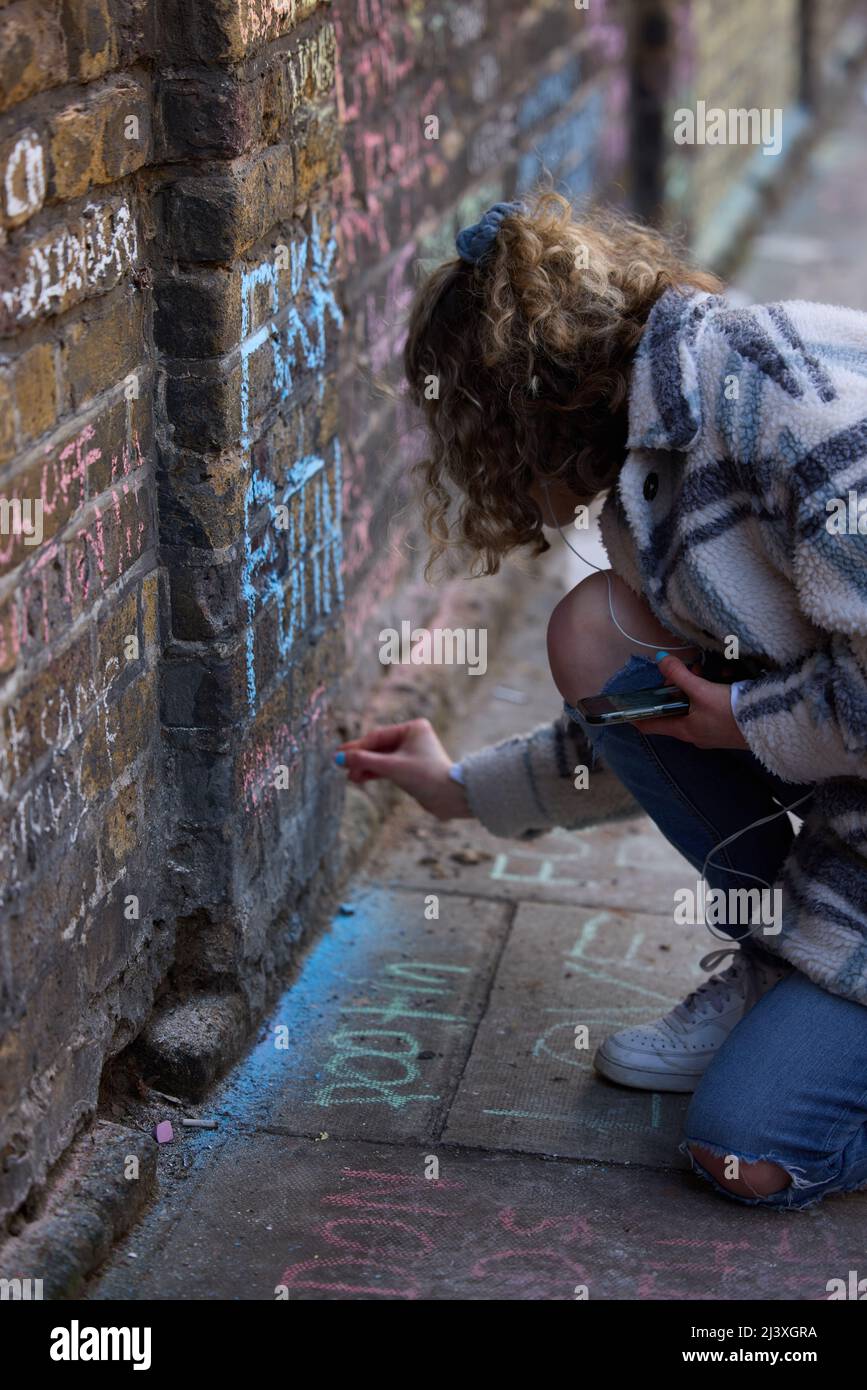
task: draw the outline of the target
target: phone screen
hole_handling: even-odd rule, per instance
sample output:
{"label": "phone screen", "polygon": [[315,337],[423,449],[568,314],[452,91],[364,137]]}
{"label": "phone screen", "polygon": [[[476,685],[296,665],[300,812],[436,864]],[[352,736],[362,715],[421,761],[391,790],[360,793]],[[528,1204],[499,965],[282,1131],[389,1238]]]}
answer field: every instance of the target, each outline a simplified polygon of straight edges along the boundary
{"label": "phone screen", "polygon": [[654,689],[589,697],[576,701],[576,707],[588,723],[614,723],[646,718],[687,714],[690,708],[687,696],[675,686],[663,686]]}

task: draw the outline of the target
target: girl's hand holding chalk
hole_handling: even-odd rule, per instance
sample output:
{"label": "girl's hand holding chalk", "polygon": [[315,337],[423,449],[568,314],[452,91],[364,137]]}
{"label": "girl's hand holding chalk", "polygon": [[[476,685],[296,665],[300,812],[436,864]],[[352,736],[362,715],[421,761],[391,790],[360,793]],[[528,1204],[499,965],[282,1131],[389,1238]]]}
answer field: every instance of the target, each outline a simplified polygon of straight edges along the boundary
{"label": "girl's hand holding chalk", "polygon": [[335,762],[347,770],[350,781],[359,783],[384,777],[409,794],[427,811],[441,820],[472,817],[463,787],[450,776],[452,761],[428,720],[422,718],[374,730],[360,738],[343,743],[335,756]]}

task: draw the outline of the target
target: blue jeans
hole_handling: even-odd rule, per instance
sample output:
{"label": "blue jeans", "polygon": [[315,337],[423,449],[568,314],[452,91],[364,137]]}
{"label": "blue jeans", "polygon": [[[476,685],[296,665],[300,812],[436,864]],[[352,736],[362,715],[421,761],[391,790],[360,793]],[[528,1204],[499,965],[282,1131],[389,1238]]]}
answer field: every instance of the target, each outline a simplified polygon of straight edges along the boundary
{"label": "blue jeans", "polygon": [[[809,1206],[830,1193],[849,1191],[867,1185],[867,1008],[825,991],[794,969],[752,1007],[725,1041],[699,1083],[688,1112],[682,1152],[691,1144],[748,1162],[764,1160],[779,1164],[791,1177],[790,1186],[768,1197],[744,1198],[725,1189],[689,1154],[694,1169],[726,1195],[742,1202],[789,1209]],[[594,750],[633,795],[671,843],[699,874],[708,852],[734,832],[806,795],[811,788],[783,781],[770,774],[748,750],[705,750],[673,738],[645,735],[637,725],[589,726],[568,702],[565,711],[583,727]],[[750,888],[757,878],[772,885],[795,837],[788,816],[783,815],[750,831],[714,856],[705,876],[710,888]],[[634,655],[604,686],[604,694],[654,688],[664,683],[655,661]],[[749,926],[717,926],[749,951],[762,952],[761,939]],[[715,678],[710,664],[705,674]]]}

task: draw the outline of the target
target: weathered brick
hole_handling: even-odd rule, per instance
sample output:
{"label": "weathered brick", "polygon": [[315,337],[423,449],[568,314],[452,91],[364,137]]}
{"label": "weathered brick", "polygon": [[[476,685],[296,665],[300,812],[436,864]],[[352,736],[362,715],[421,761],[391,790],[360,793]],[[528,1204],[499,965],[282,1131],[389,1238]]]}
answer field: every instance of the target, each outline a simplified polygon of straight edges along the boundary
{"label": "weathered brick", "polygon": [[144,657],[151,663],[160,651],[160,608],[161,596],[159,571],[155,570],[143,578],[140,589],[140,617]]}
{"label": "weathered brick", "polygon": [[[144,831],[137,781],[133,781],[118,789],[106,811],[100,833],[100,866],[105,880],[111,882],[130,863]],[[123,920],[119,907],[112,903],[112,915],[117,914],[118,919]],[[129,922],[124,936],[128,937],[135,923]],[[121,963],[124,955],[121,951],[117,957],[117,964]],[[130,892],[135,890],[130,884]]]}
{"label": "weathered brick", "polygon": [[273,225],[289,216],[294,203],[294,175],[292,150],[286,146],[278,146],[245,160],[236,161],[223,174],[179,179],[169,190],[167,216],[169,234],[179,259],[189,261],[230,262],[263,237]]}
{"label": "weathered brick", "polygon": [[159,94],[159,157],[174,160],[205,156],[231,158],[242,155],[253,146],[285,142],[292,132],[292,118],[303,102],[331,98],[334,92],[336,52],[334,27],[327,21],[313,32],[306,32],[268,60],[264,68],[207,71],[193,75],[169,76],[162,81]]}
{"label": "weathered brick", "polygon": [[243,531],[245,515],[245,496],[249,483],[244,456],[238,451],[205,455],[182,450],[176,453],[160,476],[161,528],[166,544],[200,550],[221,550],[234,545]]}
{"label": "weathered brick", "polygon": [[[111,674],[110,679],[142,669],[143,661],[142,643],[138,618],[138,586],[133,586],[123,597],[117,600],[111,609],[101,615],[96,627],[96,653],[97,669]],[[139,653],[138,657],[127,655],[133,648],[128,638],[135,638]]]}
{"label": "weathered brick", "polygon": [[154,336],[157,346],[168,355],[183,358],[197,358],[219,356],[228,352],[238,343],[241,333],[240,276],[238,271],[201,270],[191,273],[176,272],[169,278],[159,280],[154,289],[155,312],[154,319]]}
{"label": "weathered brick", "polygon": [[67,75],[65,44],[56,5],[50,0],[19,0],[0,13],[0,110],[4,110],[32,95],[63,82]]}
{"label": "weathered brick", "polygon": [[113,295],[104,297],[99,304],[65,329],[61,341],[61,359],[66,408],[78,410],[107,388],[121,381],[134,371],[143,353],[144,342],[143,301],[142,294],[127,283]]}
{"label": "weathered brick", "polygon": [[0,603],[0,675],[6,675],[15,670],[18,664],[18,657],[23,638],[21,613],[18,597],[13,589]]}
{"label": "weathered brick", "polygon": [[[198,865],[206,869],[214,847],[213,842],[186,835],[189,827],[213,825],[218,835],[224,831],[226,823],[225,809],[232,799],[230,746],[232,741],[224,729],[170,729],[164,735],[168,763],[167,774],[178,793],[178,809],[177,824],[181,829],[178,844],[172,851],[180,856],[179,845],[184,842],[183,862],[190,872]],[[214,863],[216,868],[220,861],[219,854]]]}
{"label": "weathered brick", "polygon": [[91,719],[85,728],[80,740],[80,752],[77,757],[75,786],[85,805],[96,804],[110,792],[113,779],[114,748],[108,736],[113,726],[108,722],[113,716],[104,712],[99,717]]}
{"label": "weathered brick", "polygon": [[14,371],[15,383],[15,402],[18,415],[19,447],[24,447],[53,426],[57,418],[58,408],[58,391],[54,344],[49,342],[36,345],[24,352],[16,362]]}
{"label": "weathered brick", "polygon": [[0,728],[9,753],[6,776],[8,789],[23,779],[40,760],[56,751],[62,754],[80,734],[95,704],[91,634],[87,632],[61,652],[54,654],[51,665],[43,668],[16,696],[14,701],[0,705]]}
{"label": "weathered brick", "polygon": [[206,552],[174,551],[167,547],[164,557],[170,565],[170,615],[172,636],[177,640],[196,641],[225,637],[237,632],[244,620],[246,603],[241,590],[243,562],[240,543],[229,554],[216,557]]}
{"label": "weathered brick", "polygon": [[58,112],[53,119],[51,133],[49,191],[55,198],[68,199],[84,194],[91,187],[113,182],[148,163],[151,145],[151,95],[144,85],[124,77],[114,79],[99,91],[86,90],[81,99]]}
{"label": "weathered brick", "polygon": [[106,744],[108,750],[111,778],[116,780],[129,768],[154,744],[158,723],[158,672],[151,668],[126,686],[106,710],[104,724]]}
{"label": "weathered brick", "polygon": [[295,159],[295,196],[299,201],[308,199],[318,190],[326,187],[339,173],[342,144],[340,130],[334,109],[323,111],[312,108],[304,108],[296,119],[293,135]]}
{"label": "weathered brick", "polygon": [[213,728],[238,722],[246,714],[248,707],[248,690],[245,643],[239,642],[231,653],[224,657],[190,656],[186,658],[171,655],[165,662],[162,673],[161,708],[163,722],[169,727],[192,728]]}
{"label": "weathered brick", "polygon": [[16,437],[14,371],[9,369],[2,369],[0,373],[0,464],[5,463],[14,457],[18,446]]}
{"label": "weathered brick", "polygon": [[162,24],[178,54],[204,62],[238,60],[287,33],[315,11],[318,0],[165,0]]}
{"label": "weathered brick", "polygon": [[[57,377],[53,343],[36,343],[6,367],[0,367],[0,460],[4,463],[52,426],[57,417]],[[0,495],[9,498],[16,496],[40,496],[40,491],[33,491],[32,475],[36,470],[30,469],[31,476],[20,487],[17,481],[0,488]],[[7,551],[7,541],[0,541],[0,550]]]}
{"label": "weathered brick", "polygon": [[237,359],[231,357],[196,373],[187,366],[183,375],[178,370],[167,379],[165,387],[166,414],[173,427],[175,444],[191,449],[200,448],[217,451],[228,449],[240,438],[242,414],[241,385],[241,368]]}
{"label": "weathered brick", "polygon": [[110,71],[118,65],[120,50],[118,27],[112,12],[111,0],[63,0],[63,27],[66,40],[70,71],[83,81],[89,81]]}
{"label": "weathered brick", "polygon": [[262,126],[262,113],[265,96],[264,86],[258,82],[242,82],[235,73],[218,69],[188,76],[165,76],[158,89],[158,132],[156,136],[156,152],[161,160],[178,160],[199,157],[233,158],[244,154],[254,142]]}

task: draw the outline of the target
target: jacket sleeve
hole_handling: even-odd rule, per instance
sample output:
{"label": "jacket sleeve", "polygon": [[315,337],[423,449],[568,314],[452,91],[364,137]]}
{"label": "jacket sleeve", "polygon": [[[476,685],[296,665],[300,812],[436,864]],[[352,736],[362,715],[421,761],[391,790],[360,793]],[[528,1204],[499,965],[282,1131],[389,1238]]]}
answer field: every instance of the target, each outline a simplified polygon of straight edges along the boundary
{"label": "jacket sleeve", "polygon": [[[791,782],[812,783],[835,777],[867,777],[867,500],[863,520],[857,518],[857,499],[867,499],[867,423],[864,417],[863,380],[859,393],[837,391],[838,383],[827,378],[823,397],[805,377],[800,398],[794,403],[783,401],[780,390],[773,391],[773,406],[763,406],[772,419],[763,454],[751,460],[740,451],[740,474],[769,545],[779,551],[768,556],[774,569],[792,586],[806,650],[789,663],[742,685],[734,717],[751,749],[768,769]],[[737,433],[742,444],[748,420],[742,404],[738,410]],[[737,443],[728,431],[722,446]],[[856,499],[856,515],[852,515],[851,497]],[[760,578],[756,599],[763,600]],[[799,364],[793,357],[792,376]]]}
{"label": "jacket sleeve", "polygon": [[[552,723],[470,754],[461,760],[464,786],[471,811],[492,835],[531,839],[556,827],[575,829],[641,814],[640,806],[611,770],[594,755],[579,724],[564,714]],[[587,778],[581,779],[575,772],[579,767],[587,768]]]}
{"label": "jacket sleeve", "polygon": [[829,636],[820,649],[777,671],[742,684],[734,717],[749,747],[767,768],[789,782],[812,783],[843,776],[867,778],[867,639],[840,633]]}
{"label": "jacket sleeve", "polygon": [[[863,377],[823,355],[816,343],[833,340],[855,360],[867,355],[867,318],[852,311],[799,303],[734,310],[713,304],[696,333],[689,370],[697,424],[728,482],[728,502],[752,512],[754,533],[766,552],[754,576],[753,601],[762,624],[777,623],[795,635],[792,658],[755,680],[742,682],[734,718],[755,756],[774,773],[792,783],[817,783],[831,777],[867,777],[867,537],[854,524],[835,524],[835,512],[852,491],[867,499],[867,429]],[[736,577],[743,604],[747,569]],[[736,380],[738,392],[720,388]],[[791,595],[796,613],[787,612]]]}

